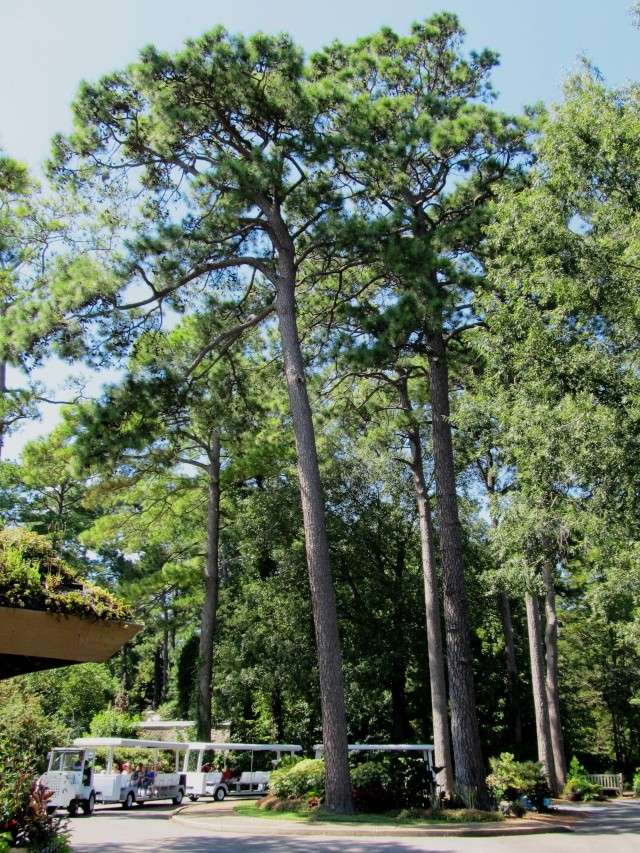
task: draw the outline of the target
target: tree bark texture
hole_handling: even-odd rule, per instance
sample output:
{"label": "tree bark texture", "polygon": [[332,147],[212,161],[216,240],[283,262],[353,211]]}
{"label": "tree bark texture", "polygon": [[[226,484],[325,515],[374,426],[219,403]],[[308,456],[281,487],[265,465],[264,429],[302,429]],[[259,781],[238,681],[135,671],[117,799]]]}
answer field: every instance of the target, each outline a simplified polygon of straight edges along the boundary
{"label": "tree bark texture", "polygon": [[207,526],[207,551],[204,572],[204,598],[201,616],[198,669],[197,724],[198,739],[207,741],[211,738],[212,717],[211,713],[212,693],[214,639],[216,624],[218,596],[219,564],[220,492],[220,440],[218,434],[213,434],[210,445],[208,475]]}
{"label": "tree bark texture", "polygon": [[330,811],[348,813],[352,811],[351,785],[348,765],[346,713],[342,672],[342,657],[325,519],[324,498],[321,483],[314,429],[307,388],[305,370],[297,327],[295,299],[295,272],[292,247],[279,246],[279,274],[277,283],[276,306],[283,354],[285,378],[289,397],[297,455],[299,483],[304,527],[306,552],[318,658],[326,779],[325,807]]}
{"label": "tree bark texture", "polygon": [[409,715],[406,692],[407,648],[403,628],[405,621],[404,592],[404,578],[406,566],[406,542],[402,539],[397,542],[397,548],[392,595],[393,605],[392,630],[391,635],[392,646],[390,682],[391,705],[392,709],[391,736],[393,742],[398,743],[412,742],[414,736]]}
{"label": "tree bark texture", "polygon": [[443,585],[443,596],[452,738],[456,783],[462,796],[468,791],[479,808],[486,808],[489,804],[477,717],[467,598],[465,586],[461,530],[459,521],[449,403],[449,382],[446,350],[442,332],[439,330],[428,335],[434,464],[442,559]]}
{"label": "tree bark texture", "polygon": [[551,738],[545,680],[541,620],[538,599],[529,591],[525,596],[531,668],[531,676],[538,750],[538,759],[543,766],[550,786],[553,792],[557,793],[558,788],[552,749]]}
{"label": "tree bark texture", "polygon": [[553,569],[550,563],[544,562],[542,572],[545,589],[545,639],[546,661],[546,690],[549,713],[549,718],[551,739],[557,783],[561,789],[566,781],[566,765],[560,709],[558,670],[558,623],[556,605],[555,583]]}
{"label": "tree bark texture", "polygon": [[[447,703],[444,652],[443,648],[438,581],[435,568],[433,527],[430,500],[425,480],[420,430],[416,425],[410,425],[407,432],[411,458],[410,465],[413,477],[418,511],[424,592],[431,702],[436,766],[443,768],[437,776],[437,782],[449,798],[453,794],[454,780]],[[407,415],[411,417],[412,407],[405,382],[399,385],[401,406]]]}
{"label": "tree bark texture", "polygon": [[518,672],[515,651],[510,599],[507,594],[503,591],[498,594],[498,603],[502,626],[505,645],[504,655],[505,659],[507,698],[507,710],[509,723],[514,743],[518,744],[522,743],[522,722],[518,697]]}
{"label": "tree bark texture", "polygon": [[[0,361],[0,397],[2,400],[3,405],[7,390],[6,377],[6,372],[7,366],[4,361]],[[6,429],[7,426],[4,420],[0,420],[0,460],[2,457],[4,448]]]}

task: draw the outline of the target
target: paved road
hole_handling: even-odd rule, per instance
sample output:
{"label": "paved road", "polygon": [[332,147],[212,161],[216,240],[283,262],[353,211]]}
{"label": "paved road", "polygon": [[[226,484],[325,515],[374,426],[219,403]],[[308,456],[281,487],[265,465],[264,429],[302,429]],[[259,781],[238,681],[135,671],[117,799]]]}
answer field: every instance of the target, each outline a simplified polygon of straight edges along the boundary
{"label": "paved road", "polygon": [[173,807],[159,804],[153,804],[127,812],[118,807],[99,806],[91,818],[77,818],[71,821],[73,850],[82,853],[172,853],[179,851],[198,853],[211,850],[217,853],[384,853],[441,853],[543,853],[640,853],[640,801],[624,801],[617,803],[595,805],[591,810],[593,817],[581,822],[573,833],[491,838],[409,838],[402,841],[393,839],[383,841],[316,837],[239,837],[228,833],[213,835],[201,827],[190,827],[169,820]]}

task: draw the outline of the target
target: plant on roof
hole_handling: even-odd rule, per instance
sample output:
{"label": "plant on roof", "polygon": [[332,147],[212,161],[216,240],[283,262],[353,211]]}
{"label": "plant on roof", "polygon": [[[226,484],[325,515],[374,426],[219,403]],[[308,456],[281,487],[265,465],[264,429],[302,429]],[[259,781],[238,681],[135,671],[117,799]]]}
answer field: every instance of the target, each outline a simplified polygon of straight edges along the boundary
{"label": "plant on roof", "polygon": [[47,538],[20,528],[0,530],[0,606],[38,610],[56,613],[123,621],[131,618],[132,612],[130,607],[107,591],[83,579],[60,558]]}

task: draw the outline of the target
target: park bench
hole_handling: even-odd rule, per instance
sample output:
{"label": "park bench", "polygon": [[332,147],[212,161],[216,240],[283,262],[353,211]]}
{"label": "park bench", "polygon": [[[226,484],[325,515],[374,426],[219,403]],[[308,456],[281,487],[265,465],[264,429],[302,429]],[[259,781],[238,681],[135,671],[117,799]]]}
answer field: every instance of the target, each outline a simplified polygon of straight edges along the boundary
{"label": "park bench", "polygon": [[617,774],[610,773],[608,774],[588,774],[589,781],[597,785],[605,791],[614,791],[618,794],[622,794],[623,790],[623,777],[621,773]]}

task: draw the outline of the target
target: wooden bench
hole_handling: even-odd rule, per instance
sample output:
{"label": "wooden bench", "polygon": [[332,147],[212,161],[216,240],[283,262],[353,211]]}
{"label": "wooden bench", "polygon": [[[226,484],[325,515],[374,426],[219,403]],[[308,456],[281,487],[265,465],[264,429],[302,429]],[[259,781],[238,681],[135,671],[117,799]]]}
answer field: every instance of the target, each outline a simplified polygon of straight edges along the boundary
{"label": "wooden bench", "polygon": [[588,774],[589,781],[597,785],[605,791],[614,791],[619,794],[622,794],[623,790],[623,777],[621,773],[617,774]]}

